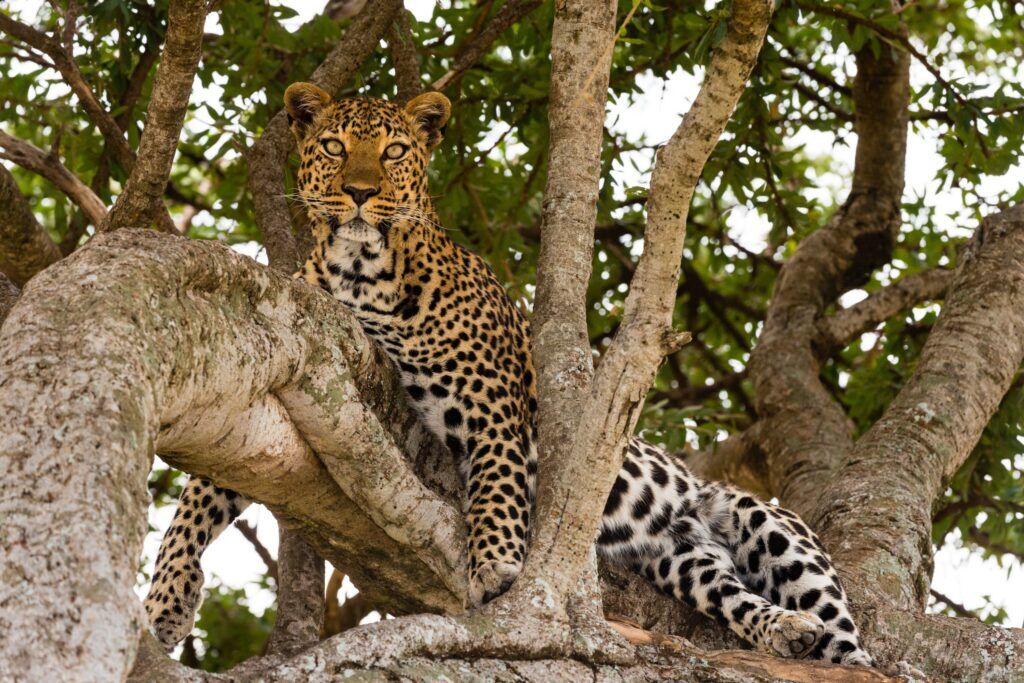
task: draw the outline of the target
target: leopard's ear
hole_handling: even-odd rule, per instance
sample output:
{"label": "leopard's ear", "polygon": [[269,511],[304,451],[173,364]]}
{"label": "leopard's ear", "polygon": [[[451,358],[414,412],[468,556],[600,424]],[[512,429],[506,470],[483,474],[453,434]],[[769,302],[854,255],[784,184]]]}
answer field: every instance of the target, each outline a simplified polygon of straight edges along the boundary
{"label": "leopard's ear", "polygon": [[285,90],[284,101],[290,126],[297,140],[300,141],[304,138],[309,126],[321,110],[331,102],[331,96],[320,88],[312,84],[299,82],[291,85]]}
{"label": "leopard's ear", "polygon": [[405,106],[405,110],[410,116],[417,131],[424,139],[428,150],[433,150],[440,142],[443,136],[445,126],[451,114],[451,104],[447,97],[438,92],[426,92],[414,98]]}

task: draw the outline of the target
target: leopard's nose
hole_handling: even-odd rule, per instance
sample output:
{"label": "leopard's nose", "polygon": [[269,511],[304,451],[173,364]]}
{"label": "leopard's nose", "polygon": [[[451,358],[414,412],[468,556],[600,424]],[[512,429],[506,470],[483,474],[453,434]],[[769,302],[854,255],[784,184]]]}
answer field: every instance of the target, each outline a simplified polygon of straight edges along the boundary
{"label": "leopard's nose", "polygon": [[361,206],[371,197],[380,193],[380,187],[359,187],[351,185],[344,185],[342,188],[343,192],[349,195],[357,206]]}

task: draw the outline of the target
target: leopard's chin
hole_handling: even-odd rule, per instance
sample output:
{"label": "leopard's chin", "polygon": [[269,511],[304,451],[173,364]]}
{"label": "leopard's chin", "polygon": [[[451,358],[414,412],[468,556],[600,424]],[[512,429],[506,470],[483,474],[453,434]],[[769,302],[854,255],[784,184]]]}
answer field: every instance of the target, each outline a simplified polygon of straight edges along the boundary
{"label": "leopard's chin", "polygon": [[355,217],[345,222],[341,222],[338,218],[331,216],[328,220],[329,225],[333,233],[339,238],[351,241],[360,242],[379,242],[382,238],[381,232],[377,227],[372,225],[360,217]]}

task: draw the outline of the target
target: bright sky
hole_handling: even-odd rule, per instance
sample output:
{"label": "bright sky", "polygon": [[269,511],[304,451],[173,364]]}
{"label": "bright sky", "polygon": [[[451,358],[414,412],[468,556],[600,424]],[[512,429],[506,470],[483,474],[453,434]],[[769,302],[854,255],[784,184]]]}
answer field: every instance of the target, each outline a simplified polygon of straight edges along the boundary
{"label": "bright sky", "polygon": [[[986,561],[964,549],[948,546],[936,554],[933,588],[971,608],[983,605],[986,594],[1009,612],[1008,625],[1020,626],[1024,621],[1024,573],[1019,563],[1009,560],[1001,564],[994,560]],[[651,144],[667,141],[696,93],[700,80],[679,72],[664,79],[646,76],[641,79],[645,92],[632,103],[621,101],[610,104],[608,126],[644,135]],[[232,526],[209,549],[202,560],[208,583],[244,588],[252,608],[258,612],[274,602],[273,595],[255,584],[265,568],[249,543]],[[909,136],[907,196],[924,196],[927,202],[951,214],[964,203],[956,191],[941,189],[930,173],[915,173],[915,169],[935,169],[943,164],[937,150],[938,136],[931,131],[916,131]],[[806,133],[790,143],[805,145],[810,155],[832,154],[837,161],[836,171],[815,179],[812,191],[835,194],[843,192],[852,163],[855,138],[848,136],[846,145],[834,145],[833,136],[823,133]],[[752,250],[763,247],[768,225],[756,212],[740,208],[728,214],[731,236]],[[242,517],[257,528],[260,541],[276,554],[278,529],[272,515],[263,506],[252,505]],[[146,538],[144,555],[149,573],[162,535],[174,512],[170,507],[151,512],[150,521],[159,530]],[[296,27],[322,9],[323,1],[286,0],[300,14],[291,21]],[[617,179],[626,186],[647,185],[648,175],[625,166],[616,170]],[[1002,177],[986,181],[983,191],[992,195],[1024,176],[1021,168]],[[429,20],[434,0],[406,0],[405,6],[421,20]],[[197,89],[193,96],[198,102],[215,100],[218,94],[215,89]],[[23,0],[14,6],[33,17],[40,0]],[[967,235],[967,229],[950,221],[939,224],[953,236]],[[638,168],[649,168],[652,152],[636,152]],[[930,76],[918,67],[911,73],[915,84],[928,82]],[[863,292],[851,292],[842,299],[846,306],[864,297]],[[216,15],[211,15],[206,30],[221,32]],[[239,250],[256,257],[257,245],[239,245]],[[350,584],[345,587],[349,595],[355,591]],[[374,614],[366,620],[379,618]]]}

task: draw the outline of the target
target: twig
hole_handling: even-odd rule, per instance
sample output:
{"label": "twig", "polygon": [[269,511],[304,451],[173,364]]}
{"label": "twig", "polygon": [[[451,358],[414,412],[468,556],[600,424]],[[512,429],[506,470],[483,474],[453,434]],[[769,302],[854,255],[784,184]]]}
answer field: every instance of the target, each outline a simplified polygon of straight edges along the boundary
{"label": "twig", "polygon": [[932,597],[948,606],[957,616],[972,619],[979,619],[978,615],[974,612],[961,604],[955,601],[933,588],[929,591]]}

